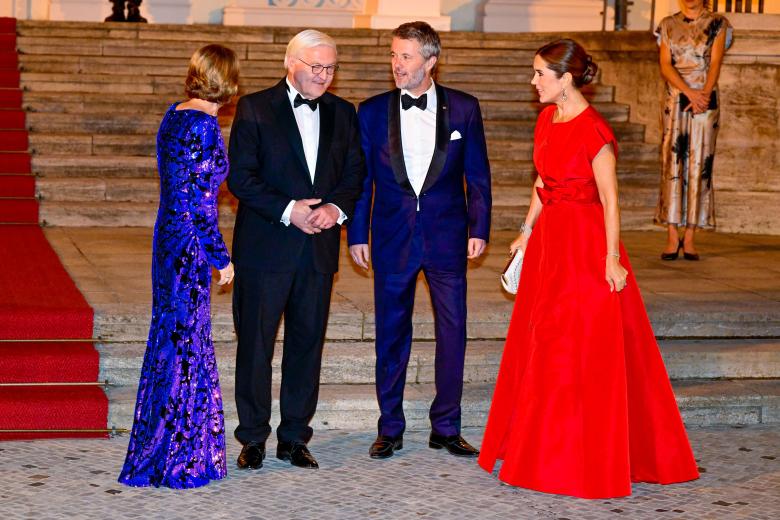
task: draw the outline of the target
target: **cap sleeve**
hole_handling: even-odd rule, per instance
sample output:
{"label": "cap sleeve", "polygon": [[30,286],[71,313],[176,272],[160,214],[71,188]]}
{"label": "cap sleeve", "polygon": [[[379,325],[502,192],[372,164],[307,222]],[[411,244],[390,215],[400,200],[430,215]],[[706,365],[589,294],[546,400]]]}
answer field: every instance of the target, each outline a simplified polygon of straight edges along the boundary
{"label": "cap sleeve", "polygon": [[587,130],[583,131],[585,150],[589,162],[592,162],[604,146],[606,144],[611,144],[614,155],[617,159],[618,153],[618,146],[613,132],[608,123],[601,118],[597,117],[592,119]]}
{"label": "cap sleeve", "polygon": [[714,41],[721,31],[726,31],[725,42],[725,49],[729,49],[733,42],[733,28],[728,18],[717,13],[708,28],[708,42]]}
{"label": "cap sleeve", "polygon": [[656,42],[659,48],[662,42],[669,46],[670,34],[670,23],[672,20],[671,16],[670,17],[663,18],[656,28],[653,33],[656,38]]}

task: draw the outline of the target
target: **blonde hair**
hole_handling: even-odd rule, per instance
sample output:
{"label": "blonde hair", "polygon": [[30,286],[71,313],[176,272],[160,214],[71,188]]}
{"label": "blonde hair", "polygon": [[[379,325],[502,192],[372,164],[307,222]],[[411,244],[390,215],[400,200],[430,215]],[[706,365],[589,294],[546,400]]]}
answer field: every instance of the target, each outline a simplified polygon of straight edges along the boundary
{"label": "blonde hair", "polygon": [[235,52],[229,48],[218,44],[209,44],[197,50],[191,57],[185,84],[185,93],[190,98],[196,98],[221,104],[229,102],[238,92],[239,72],[239,63]]}
{"label": "blonde hair", "polygon": [[284,64],[288,68],[290,58],[297,58],[300,52],[305,49],[316,47],[321,45],[333,48],[337,53],[337,48],[335,40],[328,35],[320,31],[313,29],[306,29],[295,35],[289,42],[286,49]]}

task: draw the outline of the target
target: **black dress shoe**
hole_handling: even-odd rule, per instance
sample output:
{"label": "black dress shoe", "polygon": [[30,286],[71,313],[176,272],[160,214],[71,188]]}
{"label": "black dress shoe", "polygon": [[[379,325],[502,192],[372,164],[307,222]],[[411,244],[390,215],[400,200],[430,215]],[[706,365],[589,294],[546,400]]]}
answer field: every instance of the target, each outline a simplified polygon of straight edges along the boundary
{"label": "black dress shoe", "polygon": [[316,460],[309,451],[305,443],[299,442],[291,442],[279,441],[277,448],[277,458],[283,460],[288,461],[294,466],[303,468],[316,469],[319,467]]}
{"label": "black dress shoe", "polygon": [[394,452],[403,449],[403,440],[402,436],[392,437],[391,436],[379,435],[369,449],[369,456],[374,459],[384,459],[393,456]]}
{"label": "black dress shoe", "polygon": [[[662,260],[666,260],[668,261],[675,260],[677,259],[679,255],[679,251],[683,248],[683,240],[679,240],[678,247],[673,253],[662,252],[661,257]],[[685,252],[684,255],[686,255]]]}
{"label": "black dress shoe", "polygon": [[434,433],[431,433],[429,441],[429,448],[438,449],[446,448],[449,453],[456,456],[465,457],[475,457],[479,455],[479,451],[468,443],[461,435],[445,436]]}
{"label": "black dress shoe", "polygon": [[263,460],[265,457],[265,443],[249,442],[243,446],[243,447],[237,461],[238,468],[243,469],[258,469],[263,467]]}
{"label": "black dress shoe", "polygon": [[683,249],[683,256],[685,260],[693,261],[697,261],[701,258],[700,257],[698,253],[691,253],[685,252]]}

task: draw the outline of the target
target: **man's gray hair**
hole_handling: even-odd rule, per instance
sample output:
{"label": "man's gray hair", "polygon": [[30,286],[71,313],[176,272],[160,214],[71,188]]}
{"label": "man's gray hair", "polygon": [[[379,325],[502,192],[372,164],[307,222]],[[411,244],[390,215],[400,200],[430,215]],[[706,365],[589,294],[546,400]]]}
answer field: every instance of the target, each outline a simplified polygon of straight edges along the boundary
{"label": "man's gray hair", "polygon": [[290,40],[286,49],[284,64],[288,67],[290,58],[297,58],[302,50],[319,46],[325,46],[333,48],[337,53],[337,48],[335,40],[328,35],[320,31],[313,29],[307,29],[298,33]]}

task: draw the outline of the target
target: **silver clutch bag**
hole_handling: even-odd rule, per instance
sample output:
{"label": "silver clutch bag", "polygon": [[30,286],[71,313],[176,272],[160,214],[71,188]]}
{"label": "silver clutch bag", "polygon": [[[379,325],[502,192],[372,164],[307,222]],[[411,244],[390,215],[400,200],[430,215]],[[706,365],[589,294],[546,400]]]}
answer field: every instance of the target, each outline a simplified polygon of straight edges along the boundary
{"label": "silver clutch bag", "polygon": [[519,248],[514,255],[510,259],[500,277],[501,283],[504,289],[511,294],[516,294],[517,292],[521,275],[524,252]]}

